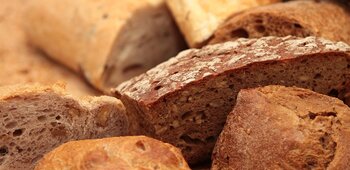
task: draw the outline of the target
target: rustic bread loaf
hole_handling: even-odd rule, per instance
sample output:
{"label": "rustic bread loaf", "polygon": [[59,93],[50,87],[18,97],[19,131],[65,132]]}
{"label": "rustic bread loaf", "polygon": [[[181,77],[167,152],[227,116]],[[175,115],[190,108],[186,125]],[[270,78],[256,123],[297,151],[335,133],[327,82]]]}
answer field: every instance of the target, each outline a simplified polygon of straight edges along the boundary
{"label": "rustic bread loaf", "polygon": [[0,170],[19,169],[32,169],[36,161],[53,148],[63,143],[71,140],[91,138],[99,138],[112,136],[125,135],[127,131],[128,122],[127,121],[124,108],[121,102],[115,98],[102,96],[103,97],[96,97],[84,98],[79,100],[65,94],[61,86],[57,85],[52,86],[42,86],[38,85],[24,86],[19,85],[17,86],[5,86],[0,88]]}
{"label": "rustic bread loaf", "polygon": [[279,2],[282,0],[214,0],[216,1],[208,0],[166,0],[167,4],[169,7],[178,25],[186,40],[190,47],[198,47],[203,45],[213,34],[220,24],[224,22],[230,15],[237,13],[243,10],[259,6]]}
{"label": "rustic bread loaf", "polygon": [[311,37],[299,38],[289,36],[284,38],[272,37],[265,37],[258,39],[241,39],[226,43],[207,46],[202,49],[190,49],[148,71],[148,72],[129,81],[123,83],[115,89],[115,93],[124,103],[131,119],[141,124],[133,124],[132,131],[137,134],[146,134],[181,148],[186,159],[191,163],[195,163],[209,157],[217,137],[220,133],[225,122],[227,114],[231,111],[235,102],[236,96],[240,89],[275,84],[308,88],[324,94],[344,89],[344,83],[350,79],[350,48],[347,44],[340,42],[334,42],[320,38]]}
{"label": "rustic bread loaf", "polygon": [[339,99],[319,94],[309,90],[293,87],[271,86],[253,89],[241,90],[238,95],[236,105],[232,112],[229,115],[225,126],[215,146],[212,158],[213,162],[212,170],[247,169],[263,170],[264,169],[325,169],[332,170],[349,169],[350,165],[350,122],[350,108],[341,101]]}
{"label": "rustic bread loaf", "polygon": [[243,37],[246,38],[254,38],[266,36],[282,36],[280,37],[291,35],[302,37],[313,36],[320,36],[335,41],[343,41],[350,44],[350,11],[345,7],[337,3],[330,1],[317,1],[311,0],[305,1],[292,1],[284,3],[278,3],[252,9],[233,16],[228,19],[217,29],[209,43],[211,44],[235,39]]}
{"label": "rustic bread loaf", "polygon": [[82,96],[99,94],[92,87],[88,86],[84,79],[78,76],[74,73],[48,59],[39,51],[31,48],[27,41],[27,38],[23,30],[22,25],[25,21],[23,16],[23,12],[31,1],[13,0],[10,1],[6,0],[0,0],[0,69],[1,67],[0,76],[0,86],[22,83],[32,83],[37,82],[43,84],[52,84],[58,82],[65,82],[68,92],[74,95]]}
{"label": "rustic bread loaf", "polygon": [[172,145],[144,136],[129,136],[125,137],[119,137],[99,139],[92,140],[72,141],[64,144],[60,146],[44,156],[42,160],[41,159],[34,170],[88,170],[129,170],[133,169],[152,170],[190,170],[180,151]]}
{"label": "rustic bread loaf", "polygon": [[51,57],[69,67],[75,71],[83,74],[91,84],[102,90],[109,90],[110,87],[114,87],[120,83],[144,72],[161,62],[166,60],[176,54],[185,47],[185,43],[180,34],[163,0],[107,0],[103,1],[87,0],[53,0],[49,1],[43,0],[32,0],[28,8],[26,18],[26,27],[30,42],[47,53]]}

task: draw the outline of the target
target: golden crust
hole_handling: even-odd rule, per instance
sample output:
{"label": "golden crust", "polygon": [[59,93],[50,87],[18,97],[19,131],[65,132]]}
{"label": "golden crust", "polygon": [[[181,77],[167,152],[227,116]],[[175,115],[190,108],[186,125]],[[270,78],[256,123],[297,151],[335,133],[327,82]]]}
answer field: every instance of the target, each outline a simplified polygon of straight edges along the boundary
{"label": "golden crust", "polygon": [[175,19],[186,39],[186,40],[190,47],[198,47],[207,40],[211,37],[214,32],[223,21],[228,17],[233,14],[241,11],[247,9],[259,6],[274,3],[282,1],[280,0],[214,0],[216,1],[208,0],[167,0],[168,5],[175,18]]}
{"label": "golden crust", "polygon": [[350,135],[349,127],[350,123],[350,109],[339,99],[320,94],[307,89],[271,85],[259,88],[241,90],[237,98],[237,102],[233,110],[228,116],[225,127],[217,141],[212,157],[213,162],[212,167],[213,170],[244,169],[347,169],[350,165]]}
{"label": "golden crust", "polygon": [[75,141],[69,142],[60,146],[44,156],[44,157],[36,166],[35,170],[47,170],[45,169],[56,170],[65,169],[70,170],[74,170],[119,169],[123,170],[134,169],[152,170],[156,169],[167,170],[189,170],[188,166],[178,149],[169,144],[150,138],[143,136],[132,136],[128,137],[119,137],[90,140]]}

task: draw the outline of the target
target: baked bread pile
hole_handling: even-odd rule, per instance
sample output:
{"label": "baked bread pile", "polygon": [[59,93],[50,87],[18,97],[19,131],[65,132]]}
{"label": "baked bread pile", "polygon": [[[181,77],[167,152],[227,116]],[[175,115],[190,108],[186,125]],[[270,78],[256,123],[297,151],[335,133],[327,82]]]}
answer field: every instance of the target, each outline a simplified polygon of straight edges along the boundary
{"label": "baked bread pile", "polygon": [[0,170],[16,170],[29,169],[44,170],[65,169],[69,170],[126,169],[165,170],[212,169],[350,169],[350,74],[350,8],[347,1],[338,0],[296,0],[292,1],[272,0],[109,0],[102,1],[88,0],[0,0],[0,120]]}

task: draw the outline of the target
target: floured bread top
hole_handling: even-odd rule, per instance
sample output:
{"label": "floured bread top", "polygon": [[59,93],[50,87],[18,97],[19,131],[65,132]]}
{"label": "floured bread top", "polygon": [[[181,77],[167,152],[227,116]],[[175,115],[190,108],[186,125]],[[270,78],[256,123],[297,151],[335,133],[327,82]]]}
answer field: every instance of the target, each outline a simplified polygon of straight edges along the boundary
{"label": "floured bread top", "polygon": [[147,105],[170,93],[180,89],[189,84],[210,76],[214,76],[230,70],[238,69],[253,63],[278,60],[285,60],[313,54],[335,53],[339,53],[343,52],[350,53],[350,46],[342,42],[334,42],[321,38],[314,37],[298,38],[291,36],[285,37],[265,37],[257,39],[246,39],[242,38],[235,41],[228,42],[221,44],[210,45],[206,46],[201,49],[191,49],[181,52],[175,57],[163,63],[143,74],[128,81],[123,83],[116,88],[117,93],[121,93]]}

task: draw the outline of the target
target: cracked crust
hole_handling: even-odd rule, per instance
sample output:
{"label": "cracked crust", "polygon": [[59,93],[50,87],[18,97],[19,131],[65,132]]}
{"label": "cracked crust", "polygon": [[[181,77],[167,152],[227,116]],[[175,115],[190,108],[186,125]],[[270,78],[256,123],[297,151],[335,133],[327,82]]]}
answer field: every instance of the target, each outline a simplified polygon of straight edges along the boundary
{"label": "cracked crust", "polygon": [[338,99],[316,93],[310,90],[293,87],[275,86],[268,86],[260,88],[241,90],[238,96],[236,105],[232,112],[228,116],[226,124],[217,142],[212,157],[213,163],[212,170],[239,169],[346,169],[349,167],[350,153],[350,129],[348,128],[350,124],[350,108]]}
{"label": "cracked crust", "polygon": [[95,170],[99,169],[110,170],[126,170],[131,169],[154,170],[190,170],[180,151],[172,145],[144,136],[131,136],[127,137],[120,137],[108,138],[93,140],[85,140],[69,142],[58,147],[49,153],[45,155],[43,159],[38,164],[34,170],[59,170],[63,169],[86,170]]}

